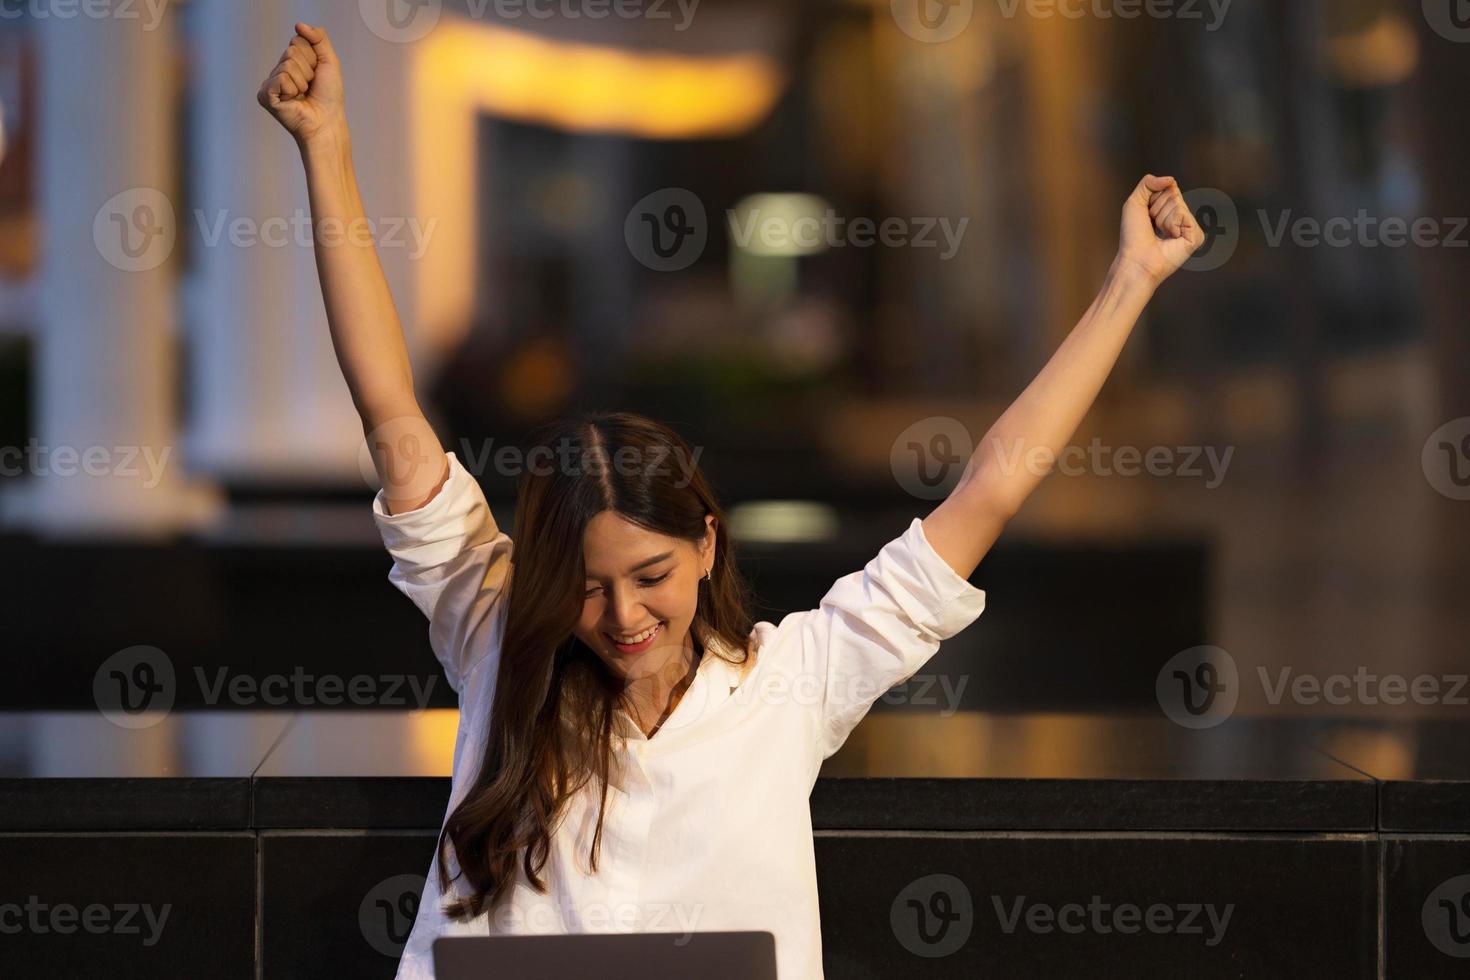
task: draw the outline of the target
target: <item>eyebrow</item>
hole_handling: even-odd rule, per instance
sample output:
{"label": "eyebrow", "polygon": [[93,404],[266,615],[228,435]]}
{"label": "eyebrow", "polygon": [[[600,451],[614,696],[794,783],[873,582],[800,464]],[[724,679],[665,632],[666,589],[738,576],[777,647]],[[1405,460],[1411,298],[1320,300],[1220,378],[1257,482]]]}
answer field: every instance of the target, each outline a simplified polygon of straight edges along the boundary
{"label": "eyebrow", "polygon": [[[629,569],[629,573],[636,572],[665,560],[673,556],[674,551],[667,551],[645,560]],[[595,576],[589,575],[585,578],[590,581],[595,580]]]}

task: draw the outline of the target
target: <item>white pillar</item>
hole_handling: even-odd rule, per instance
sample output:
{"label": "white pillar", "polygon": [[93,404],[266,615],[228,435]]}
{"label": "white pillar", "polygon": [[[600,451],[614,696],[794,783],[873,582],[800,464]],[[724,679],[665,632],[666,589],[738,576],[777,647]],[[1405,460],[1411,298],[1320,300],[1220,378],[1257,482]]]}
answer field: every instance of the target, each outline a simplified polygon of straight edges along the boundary
{"label": "white pillar", "polygon": [[173,66],[175,55],[171,13],[161,19],[82,15],[36,19],[40,50],[38,205],[43,241],[39,286],[37,437],[25,462],[32,475],[6,503],[6,515],[53,534],[153,535],[195,525],[209,515],[214,498],[185,481],[174,445],[174,267],[169,207],[176,198]]}
{"label": "white pillar", "polygon": [[[187,442],[189,465],[226,478],[362,483],[358,462],[363,435],[332,350],[311,242],[306,184],[297,144],[255,101],[256,90],[292,38],[296,20],[325,24],[347,66],[348,116],[354,124],[354,150],[369,218],[402,213],[369,195],[384,183],[374,172],[379,155],[388,163],[406,151],[386,145],[382,134],[401,123],[401,114],[391,104],[380,109],[356,81],[373,77],[372,53],[344,50],[337,19],[319,18],[313,5],[290,0],[195,0],[197,82],[195,143],[191,157],[197,177],[195,205],[187,219],[197,261],[191,284],[194,410]],[[287,219],[284,246],[264,245],[262,236],[231,241],[230,223],[242,218],[257,230],[269,219]],[[398,256],[379,246],[385,271],[403,312],[402,279]],[[344,29],[358,22],[355,3],[340,18]],[[223,231],[215,245],[208,242],[217,227]]]}

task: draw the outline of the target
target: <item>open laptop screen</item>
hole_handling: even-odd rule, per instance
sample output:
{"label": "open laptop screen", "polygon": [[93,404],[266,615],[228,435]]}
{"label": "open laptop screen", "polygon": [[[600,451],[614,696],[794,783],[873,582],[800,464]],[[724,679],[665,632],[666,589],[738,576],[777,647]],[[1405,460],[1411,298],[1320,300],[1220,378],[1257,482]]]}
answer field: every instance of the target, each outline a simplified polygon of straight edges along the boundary
{"label": "open laptop screen", "polygon": [[776,980],[775,938],[769,931],[612,933],[475,937],[440,937],[432,945],[436,980],[565,980],[569,977],[596,977],[600,980],[687,980],[690,976],[706,980]]}

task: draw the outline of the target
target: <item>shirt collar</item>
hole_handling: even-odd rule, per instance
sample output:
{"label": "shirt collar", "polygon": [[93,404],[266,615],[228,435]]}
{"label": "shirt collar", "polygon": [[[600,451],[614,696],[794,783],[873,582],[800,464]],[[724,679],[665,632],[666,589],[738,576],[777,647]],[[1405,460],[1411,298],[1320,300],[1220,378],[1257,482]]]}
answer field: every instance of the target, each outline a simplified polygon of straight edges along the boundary
{"label": "shirt collar", "polygon": [[[701,717],[728,699],[741,682],[754,655],[747,653],[748,661],[744,664],[731,663],[728,658],[738,656],[739,651],[715,635],[709,634],[694,677],[671,718],[687,708],[697,708]],[[614,727],[618,733],[631,740],[649,742],[659,739],[664,733],[663,727],[655,733],[654,739],[649,739],[626,712],[619,709],[614,711]],[[686,724],[678,722],[669,734],[687,728]]]}

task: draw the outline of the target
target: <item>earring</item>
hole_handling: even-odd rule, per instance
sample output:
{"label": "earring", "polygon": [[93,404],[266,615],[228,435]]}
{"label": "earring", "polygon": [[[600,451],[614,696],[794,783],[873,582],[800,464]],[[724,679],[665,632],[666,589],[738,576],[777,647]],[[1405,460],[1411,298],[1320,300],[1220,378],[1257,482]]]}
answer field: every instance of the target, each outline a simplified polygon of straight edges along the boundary
{"label": "earring", "polygon": [[707,569],[704,577],[706,581],[712,581],[712,567]]}

